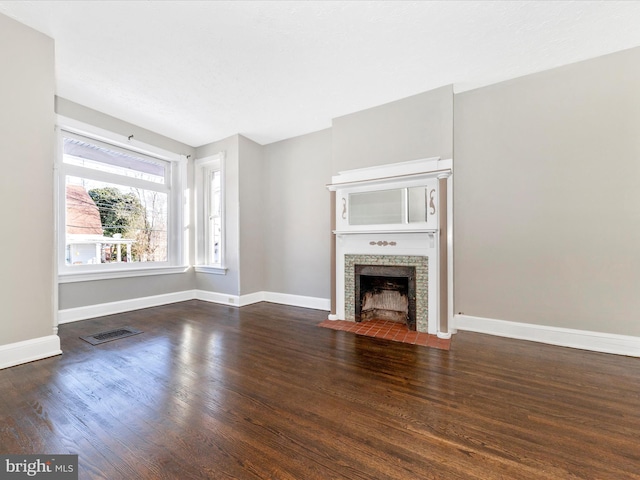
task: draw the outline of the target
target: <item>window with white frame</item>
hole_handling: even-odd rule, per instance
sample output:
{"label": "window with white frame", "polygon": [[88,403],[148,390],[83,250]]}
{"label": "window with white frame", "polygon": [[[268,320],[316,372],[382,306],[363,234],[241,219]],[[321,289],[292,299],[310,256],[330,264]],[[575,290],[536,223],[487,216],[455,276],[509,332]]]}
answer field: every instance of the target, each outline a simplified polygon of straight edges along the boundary
{"label": "window with white frame", "polygon": [[212,273],[225,273],[224,250],[224,183],[223,172],[224,154],[220,153],[209,157],[201,159],[195,161],[196,233],[196,271]]}
{"label": "window with white frame", "polygon": [[87,136],[61,130],[61,157],[58,163],[58,210],[59,236],[58,270],[61,276],[92,272],[107,272],[169,267],[183,264],[181,233],[182,222],[181,201],[181,169],[179,162],[153,155],[121,145],[113,144]]}

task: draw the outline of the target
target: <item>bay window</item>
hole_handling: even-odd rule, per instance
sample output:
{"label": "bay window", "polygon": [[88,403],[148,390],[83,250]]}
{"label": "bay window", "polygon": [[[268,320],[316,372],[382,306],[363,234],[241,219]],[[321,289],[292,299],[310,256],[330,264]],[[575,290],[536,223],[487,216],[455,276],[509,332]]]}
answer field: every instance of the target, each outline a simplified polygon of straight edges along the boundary
{"label": "bay window", "polygon": [[135,148],[120,144],[61,129],[61,154],[57,165],[58,179],[58,269],[61,281],[85,280],[87,274],[99,275],[97,278],[109,278],[109,273],[122,272],[149,271],[156,269],[158,273],[173,273],[184,264],[182,238],[182,180],[185,160],[180,161],[178,155],[155,155],[142,151],[140,144]]}

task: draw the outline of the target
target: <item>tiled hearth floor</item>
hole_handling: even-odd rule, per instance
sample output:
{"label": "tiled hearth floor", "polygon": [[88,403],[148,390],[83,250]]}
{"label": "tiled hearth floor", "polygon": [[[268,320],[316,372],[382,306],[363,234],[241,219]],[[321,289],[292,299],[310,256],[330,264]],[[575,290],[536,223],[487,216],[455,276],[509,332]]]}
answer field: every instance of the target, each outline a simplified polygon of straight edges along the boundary
{"label": "tiled hearth floor", "polygon": [[434,335],[409,330],[406,325],[399,322],[388,321],[384,320],[370,320],[362,322],[357,322],[337,320],[325,320],[317,326],[350,332],[361,335],[385,339],[400,342],[432,347],[444,350],[450,350],[451,339],[441,339]]}

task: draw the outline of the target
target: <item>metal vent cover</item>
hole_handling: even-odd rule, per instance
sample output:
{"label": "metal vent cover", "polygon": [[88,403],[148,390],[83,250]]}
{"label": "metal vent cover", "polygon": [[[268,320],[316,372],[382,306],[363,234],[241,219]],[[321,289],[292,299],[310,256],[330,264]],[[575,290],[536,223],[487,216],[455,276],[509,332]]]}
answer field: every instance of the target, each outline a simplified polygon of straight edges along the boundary
{"label": "metal vent cover", "polygon": [[93,345],[97,345],[103,343],[138,334],[143,333],[142,331],[128,327],[123,327],[116,329],[112,330],[98,333],[91,335],[78,337],[81,339]]}

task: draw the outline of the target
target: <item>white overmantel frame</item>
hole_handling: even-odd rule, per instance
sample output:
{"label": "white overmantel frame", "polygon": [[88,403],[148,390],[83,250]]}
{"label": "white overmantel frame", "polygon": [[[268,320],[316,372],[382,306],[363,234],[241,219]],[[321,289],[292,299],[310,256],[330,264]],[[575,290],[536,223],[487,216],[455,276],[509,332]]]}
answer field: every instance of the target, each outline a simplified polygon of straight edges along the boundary
{"label": "white overmantel frame", "polygon": [[[328,315],[330,320],[345,320],[345,255],[353,254],[378,255],[414,255],[427,256],[429,260],[429,312],[428,333],[437,335],[443,338],[449,338],[452,332],[453,303],[453,159],[442,160],[438,157],[344,171],[332,177],[332,183],[326,187],[336,193],[336,228],[333,232],[336,236],[336,313]],[[447,230],[445,235],[447,244],[447,296],[447,329],[441,330],[438,280],[440,276],[439,271],[440,242],[438,226],[429,222],[424,224],[382,225],[348,225],[343,216],[348,194],[355,192],[398,188],[422,185],[435,179],[446,179],[447,189]]]}
{"label": "white overmantel frame", "polygon": [[388,183],[387,182],[408,177],[427,174],[436,175],[440,172],[451,174],[452,170],[452,159],[441,160],[439,156],[429,158],[362,168],[339,172],[337,176],[332,176],[332,183],[326,187],[330,190],[334,191],[339,188],[361,184],[365,182],[371,185]]}

